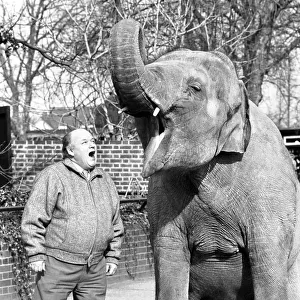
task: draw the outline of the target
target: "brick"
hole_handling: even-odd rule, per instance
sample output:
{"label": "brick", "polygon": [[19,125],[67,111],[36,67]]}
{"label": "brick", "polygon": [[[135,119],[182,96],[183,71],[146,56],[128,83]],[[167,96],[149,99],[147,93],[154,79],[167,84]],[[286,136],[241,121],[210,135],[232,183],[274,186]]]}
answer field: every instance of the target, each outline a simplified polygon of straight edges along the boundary
{"label": "brick", "polygon": [[[28,152],[26,150],[22,150],[18,149],[17,151],[17,155],[22,154],[20,153],[24,153],[24,154]],[[21,149],[23,149],[22,147]]]}
{"label": "brick", "polygon": [[137,249],[137,253],[147,253],[147,247],[138,247]]}
{"label": "brick", "polygon": [[139,160],[141,159],[131,159],[131,161],[130,161],[132,164],[137,163],[137,164],[142,162]]}
{"label": "brick", "polygon": [[118,149],[119,150],[111,150],[110,153],[114,154],[118,154],[122,153],[122,150]]}
{"label": "brick", "polygon": [[0,268],[0,272],[2,273],[11,271],[12,267],[12,265],[1,265]]}
{"label": "brick", "polygon": [[10,254],[9,256],[8,256],[5,258],[1,259],[3,264],[3,265],[7,265],[11,263],[11,258],[10,260],[11,256]]}
{"label": "brick", "polygon": [[121,182],[122,178],[123,177],[118,177],[119,174],[117,172],[116,176],[114,173],[113,180],[117,182]]}
{"label": "brick", "polygon": [[128,159],[132,157],[131,156],[130,154],[121,154],[120,156],[120,160],[121,158],[122,160],[128,158]]}
{"label": "brick", "polygon": [[141,151],[137,149],[135,150],[131,149],[130,153],[135,154],[140,154]]}
{"label": "brick", "polygon": [[100,159],[111,158],[112,158],[112,155],[108,154],[102,154],[100,157]]}
{"label": "brick", "polygon": [[118,159],[110,159],[110,163],[118,163],[121,161]]}
{"label": "brick", "polygon": [[4,258],[11,257],[11,254],[9,250],[2,250],[1,253],[1,258]]}
{"label": "brick", "polygon": [[45,150],[44,152],[44,149],[37,148],[39,149],[34,152],[37,154],[44,154]]}
{"label": "brick", "polygon": [[0,281],[0,287],[7,287],[12,285],[12,280],[11,279],[8,279]]}
{"label": "brick", "polygon": [[16,293],[17,291],[16,292],[16,287],[15,286],[11,286],[9,287],[8,288],[8,292],[11,293]]}
{"label": "brick", "polygon": [[14,276],[12,272],[7,272],[9,273],[3,273],[2,276],[3,279],[10,279],[14,278]]}
{"label": "brick", "polygon": [[145,259],[140,259],[139,261],[138,259],[138,264],[139,266],[143,266],[147,265],[147,260]]}

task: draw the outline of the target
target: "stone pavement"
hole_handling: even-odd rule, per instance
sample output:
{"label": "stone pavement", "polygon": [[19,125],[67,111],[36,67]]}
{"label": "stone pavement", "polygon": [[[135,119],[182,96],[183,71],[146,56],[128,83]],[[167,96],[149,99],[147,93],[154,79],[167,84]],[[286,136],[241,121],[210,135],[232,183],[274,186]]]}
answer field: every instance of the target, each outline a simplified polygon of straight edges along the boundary
{"label": "stone pavement", "polygon": [[141,300],[139,299],[148,300],[155,300],[155,285],[154,276],[148,276],[150,277],[141,278],[137,279],[111,283],[109,281],[108,286],[106,300]]}

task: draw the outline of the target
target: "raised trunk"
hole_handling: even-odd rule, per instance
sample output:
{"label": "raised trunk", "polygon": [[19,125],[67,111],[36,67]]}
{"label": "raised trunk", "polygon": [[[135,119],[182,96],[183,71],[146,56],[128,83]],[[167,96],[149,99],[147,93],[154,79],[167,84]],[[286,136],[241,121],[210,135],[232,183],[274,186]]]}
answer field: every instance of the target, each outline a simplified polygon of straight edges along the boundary
{"label": "raised trunk", "polygon": [[146,88],[151,87],[155,79],[153,74],[146,70],[145,66],[146,60],[146,56],[143,37],[142,30],[138,22],[130,19],[125,19],[114,26],[111,32],[110,44],[111,66],[111,72],[113,83],[119,99],[121,107],[126,108],[126,112],[137,117],[144,115],[147,112],[152,112],[154,108],[147,95]]}
{"label": "raised trunk", "polygon": [[137,130],[143,146],[145,150],[151,140],[159,144],[158,119],[152,115],[156,107],[160,104],[160,100],[164,97],[164,89],[165,85],[157,75],[155,68],[151,68],[151,65],[146,66],[146,55],[142,30],[139,23],[130,19],[125,19],[116,24],[111,31],[110,45],[111,69],[112,80],[121,106],[125,112],[135,117]]}

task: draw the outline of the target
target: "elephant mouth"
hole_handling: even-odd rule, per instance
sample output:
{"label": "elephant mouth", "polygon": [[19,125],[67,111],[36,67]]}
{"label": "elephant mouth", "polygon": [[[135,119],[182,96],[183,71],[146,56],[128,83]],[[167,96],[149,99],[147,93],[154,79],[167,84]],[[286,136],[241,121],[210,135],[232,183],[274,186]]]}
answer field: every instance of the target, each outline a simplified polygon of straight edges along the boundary
{"label": "elephant mouth", "polygon": [[168,160],[168,153],[167,142],[170,137],[170,131],[167,126],[162,110],[158,107],[157,105],[152,114],[148,118],[149,127],[154,126],[153,130],[151,132],[151,136],[144,153],[144,163],[143,167],[142,176],[145,178],[150,176],[154,173],[162,169]]}

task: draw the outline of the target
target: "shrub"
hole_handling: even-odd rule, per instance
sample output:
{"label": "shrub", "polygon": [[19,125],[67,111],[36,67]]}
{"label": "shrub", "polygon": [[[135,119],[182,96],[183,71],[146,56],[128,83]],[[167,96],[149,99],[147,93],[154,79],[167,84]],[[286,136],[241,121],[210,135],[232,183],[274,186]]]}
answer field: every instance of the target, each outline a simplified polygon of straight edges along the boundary
{"label": "shrub", "polygon": [[[13,262],[13,269],[14,279],[17,289],[18,294],[20,295],[21,299],[32,299],[31,276],[30,272],[28,272],[28,261],[24,246],[21,240],[20,223],[21,223],[22,211],[17,211],[13,212],[4,212],[0,213],[0,242],[3,242],[7,244],[12,256]],[[25,204],[28,197],[28,193],[20,192],[16,190],[6,187],[0,190],[0,207],[21,206]]]}

